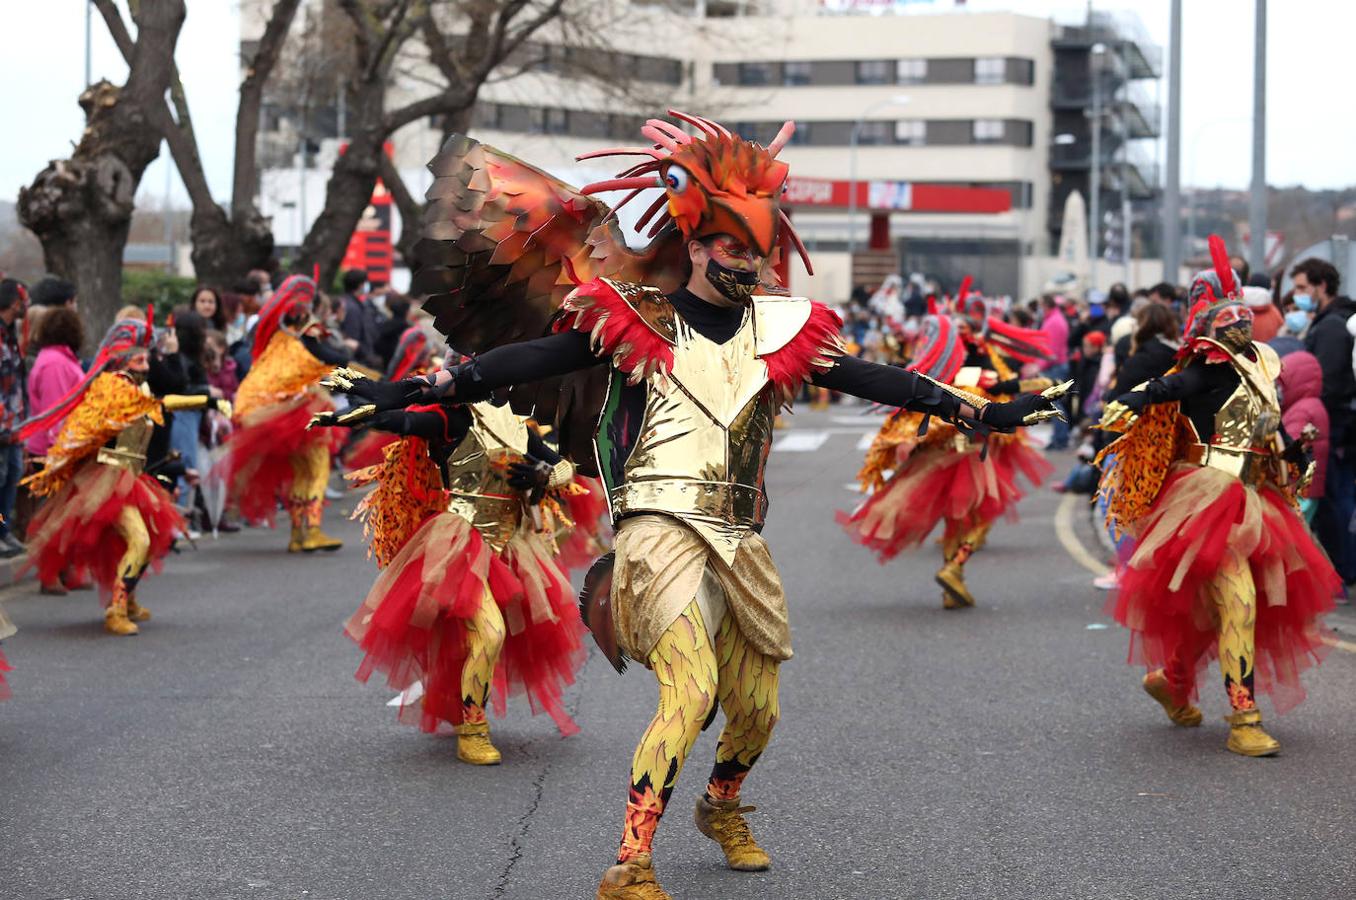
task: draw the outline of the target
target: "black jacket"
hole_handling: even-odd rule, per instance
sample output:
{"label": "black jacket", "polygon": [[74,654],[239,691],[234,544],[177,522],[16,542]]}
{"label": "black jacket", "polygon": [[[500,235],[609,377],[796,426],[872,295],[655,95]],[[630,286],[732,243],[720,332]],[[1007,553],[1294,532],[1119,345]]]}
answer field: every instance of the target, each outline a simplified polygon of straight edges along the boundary
{"label": "black jacket", "polygon": [[1172,366],[1177,350],[1157,337],[1149,340],[1128,357],[1117,373],[1115,379],[1104,395],[1104,401],[1109,402],[1149,380],[1160,377]]}
{"label": "black jacket", "polygon": [[1347,330],[1346,321],[1356,310],[1356,303],[1345,297],[1339,297],[1330,303],[1312,322],[1304,340],[1305,349],[1317,357],[1322,371],[1323,385],[1321,400],[1330,417],[1334,439],[1340,439],[1352,417],[1351,402],[1356,396],[1356,377],[1353,373],[1353,339]]}

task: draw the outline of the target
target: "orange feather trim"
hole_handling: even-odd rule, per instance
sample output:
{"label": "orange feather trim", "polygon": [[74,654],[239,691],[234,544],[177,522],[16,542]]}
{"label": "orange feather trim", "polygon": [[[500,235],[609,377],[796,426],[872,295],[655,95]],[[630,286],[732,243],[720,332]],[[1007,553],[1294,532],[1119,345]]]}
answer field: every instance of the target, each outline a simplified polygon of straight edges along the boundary
{"label": "orange feather trim", "polygon": [[369,556],[375,559],[379,568],[385,568],[429,517],[446,509],[447,501],[438,467],[429,456],[426,442],[420,438],[404,437],[385,449],[384,462],[346,475],[354,485],[360,487],[375,482],[377,486],[357,505],[352,518],[363,522],[365,539],[369,546]]}
{"label": "orange feather trim", "polygon": [[[1180,417],[1178,402],[1148,405],[1125,434],[1099,452],[1095,462],[1104,469],[1097,497],[1106,501],[1106,524],[1118,538],[1124,534],[1135,535],[1139,521],[1147,514],[1157,498],[1173,462],[1181,458],[1190,436]],[[1109,467],[1103,464],[1113,457]]]}
{"label": "orange feather trim", "polygon": [[252,367],[239,387],[234,406],[234,414],[237,421],[241,421],[251,413],[264,408],[293,400],[318,382],[332,367],[313,356],[297,337],[278,330],[272,335],[267,346]]}

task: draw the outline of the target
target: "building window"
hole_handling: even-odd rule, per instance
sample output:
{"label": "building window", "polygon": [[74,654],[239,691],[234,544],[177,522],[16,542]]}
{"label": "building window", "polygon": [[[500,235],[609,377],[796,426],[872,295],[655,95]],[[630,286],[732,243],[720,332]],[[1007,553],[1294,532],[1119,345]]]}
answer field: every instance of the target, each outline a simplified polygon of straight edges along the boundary
{"label": "building window", "polygon": [[1005,138],[1005,125],[1003,120],[993,119],[980,119],[974,121],[972,134],[974,143],[999,143]]}
{"label": "building window", "polygon": [[926,142],[926,120],[902,120],[895,123],[895,141],[899,144],[913,146],[923,146]]}
{"label": "building window", "polygon": [[868,60],[856,62],[856,83],[862,85],[881,85],[893,83],[893,67],[889,61],[877,60]]}
{"label": "building window", "polygon": [[888,144],[892,142],[892,127],[893,123],[885,121],[867,121],[861,123],[858,133],[858,144],[873,145]]}
{"label": "building window", "polygon": [[1003,84],[1006,80],[1006,60],[1002,58],[977,58],[975,62],[975,84]]}
{"label": "building window", "polygon": [[807,122],[803,123],[798,123],[789,141],[789,145],[807,145],[811,143],[811,124]]}
{"label": "building window", "polygon": [[927,76],[927,59],[905,59],[897,61],[896,67],[897,79],[898,84],[922,84],[926,82]]}
{"label": "building window", "polygon": [[811,84],[811,65],[809,61],[783,62],[782,73],[782,80],[784,85],[791,86],[802,86]]}
{"label": "building window", "polygon": [[[500,108],[498,104],[481,102],[477,102],[473,112],[473,122],[476,127],[486,129],[497,129],[500,124]],[[443,124],[440,120],[434,127],[437,130],[443,130]]]}
{"label": "building window", "polygon": [[773,70],[774,64],[769,62],[745,62],[739,64],[738,75],[739,84],[745,86],[758,86],[771,84],[773,80]]}
{"label": "building window", "polygon": [[547,108],[543,110],[542,125],[542,132],[549,134],[564,134],[568,132],[569,124],[569,115],[567,110],[556,108]]}

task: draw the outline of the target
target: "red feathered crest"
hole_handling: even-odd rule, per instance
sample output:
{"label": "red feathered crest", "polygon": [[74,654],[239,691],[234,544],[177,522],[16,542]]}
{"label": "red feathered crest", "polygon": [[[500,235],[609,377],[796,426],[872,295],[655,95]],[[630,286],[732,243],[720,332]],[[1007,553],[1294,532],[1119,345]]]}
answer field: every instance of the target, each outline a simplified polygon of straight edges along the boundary
{"label": "red feathered crest", "polygon": [[287,278],[273,295],[260,313],[256,327],[251,359],[257,360],[267,347],[269,342],[282,325],[289,320],[303,320],[310,316],[316,289],[314,280],[301,275],[292,275]]}
{"label": "red feathered crest", "polygon": [[581,155],[578,160],[615,156],[643,156],[649,158],[620,172],[617,177],[584,186],[580,192],[586,195],[612,190],[630,190],[613,212],[627,204],[644,190],[660,187],[664,192],[642,215],[635,226],[652,238],[673,222],[685,237],[696,238],[725,232],[743,239],[763,257],[772,255],[779,230],[783,228],[810,273],[814,272],[806,250],[779,204],[789,174],[787,164],[775,158],[794,133],[794,123],[786,122],[768,147],[744,140],[725,127],[705,118],[670,109],[669,115],[696,128],[700,132],[694,138],[672,123],[650,118],[640,131],[654,143],[648,146],[610,148]]}

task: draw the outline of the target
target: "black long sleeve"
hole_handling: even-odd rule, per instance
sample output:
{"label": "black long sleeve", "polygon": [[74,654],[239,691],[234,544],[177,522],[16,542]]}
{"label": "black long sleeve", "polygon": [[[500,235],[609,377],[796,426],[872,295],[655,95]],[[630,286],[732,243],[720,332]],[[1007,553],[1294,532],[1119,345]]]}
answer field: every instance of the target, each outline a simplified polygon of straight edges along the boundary
{"label": "black long sleeve", "polygon": [[814,384],[878,403],[932,414],[941,418],[953,418],[959,410],[959,401],[916,374],[899,367],[871,363],[852,356],[841,356],[831,369],[812,378]]}
{"label": "black long sleeve", "polygon": [[329,365],[346,365],[352,360],[351,355],[344,350],[327,344],[311,335],[304,335],[301,339],[303,345],[312,356]]}
{"label": "black long sleeve", "polygon": [[529,427],[528,446],[528,454],[535,459],[545,462],[553,466],[560,462],[562,458],[550,445],[546,443],[537,431]]}
{"label": "black long sleeve", "polygon": [[528,341],[506,345],[486,352],[453,370],[455,388],[453,394],[461,402],[475,402],[488,398],[496,388],[525,384],[587,368],[604,362],[591,349],[588,335],[573,330]]}

